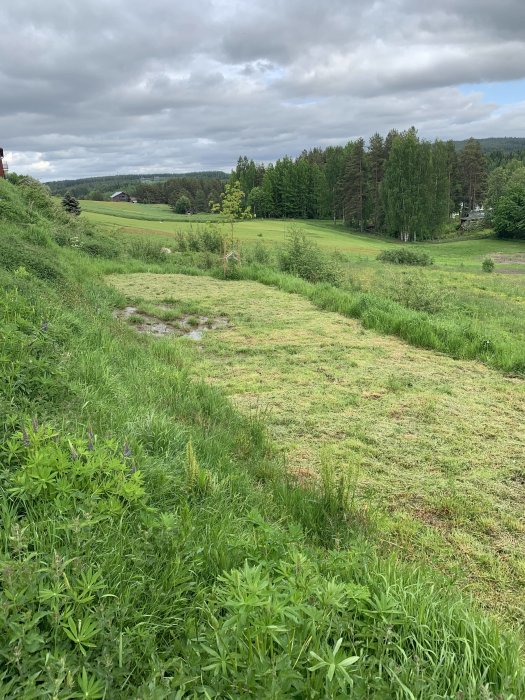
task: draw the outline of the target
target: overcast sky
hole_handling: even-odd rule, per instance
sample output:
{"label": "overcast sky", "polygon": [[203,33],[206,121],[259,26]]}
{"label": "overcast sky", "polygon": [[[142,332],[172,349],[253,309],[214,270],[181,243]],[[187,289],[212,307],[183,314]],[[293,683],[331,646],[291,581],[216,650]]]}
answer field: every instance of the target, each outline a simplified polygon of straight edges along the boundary
{"label": "overcast sky", "polygon": [[295,157],[303,148],[343,143],[352,138],[416,126],[423,137],[525,136],[525,0],[444,0],[426,5],[419,0],[184,0],[0,0],[0,144],[6,150],[11,170],[32,174],[44,180],[130,172],[179,172],[203,169],[231,169],[240,153],[264,162],[288,154]]}

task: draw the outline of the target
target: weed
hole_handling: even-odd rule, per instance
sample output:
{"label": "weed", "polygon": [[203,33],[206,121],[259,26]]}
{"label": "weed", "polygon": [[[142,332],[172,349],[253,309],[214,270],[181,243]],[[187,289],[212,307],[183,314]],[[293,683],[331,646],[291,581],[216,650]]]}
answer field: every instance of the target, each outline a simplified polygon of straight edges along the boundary
{"label": "weed", "polygon": [[409,249],[405,247],[399,247],[397,248],[383,251],[376,257],[379,261],[401,265],[424,266],[432,265],[433,261],[430,256],[426,253]]}

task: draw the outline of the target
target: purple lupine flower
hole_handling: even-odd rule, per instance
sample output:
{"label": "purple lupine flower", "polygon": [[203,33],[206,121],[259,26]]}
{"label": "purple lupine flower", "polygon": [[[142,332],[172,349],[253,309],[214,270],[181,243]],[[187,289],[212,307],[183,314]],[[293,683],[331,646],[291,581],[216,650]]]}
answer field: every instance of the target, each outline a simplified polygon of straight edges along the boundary
{"label": "purple lupine flower", "polygon": [[42,323],[41,328],[42,332],[47,332],[48,328],[48,323],[47,321]]}
{"label": "purple lupine flower", "polygon": [[88,433],[88,439],[89,437],[88,444],[88,448],[87,446],[88,451],[94,451],[94,435],[91,429],[90,429]]}
{"label": "purple lupine flower", "polygon": [[34,434],[35,433],[38,431],[39,427],[38,421],[36,416],[32,419],[32,424]]}
{"label": "purple lupine flower", "polygon": [[30,444],[30,439],[25,427],[25,425],[22,430],[23,442],[24,446],[29,447],[31,443]]}
{"label": "purple lupine flower", "polygon": [[126,439],[123,450],[123,456],[126,458],[128,458],[132,456],[132,453],[128,443]]}
{"label": "purple lupine flower", "polygon": [[74,461],[78,460],[78,454],[76,450],[72,444],[70,444],[70,455],[72,460]]}

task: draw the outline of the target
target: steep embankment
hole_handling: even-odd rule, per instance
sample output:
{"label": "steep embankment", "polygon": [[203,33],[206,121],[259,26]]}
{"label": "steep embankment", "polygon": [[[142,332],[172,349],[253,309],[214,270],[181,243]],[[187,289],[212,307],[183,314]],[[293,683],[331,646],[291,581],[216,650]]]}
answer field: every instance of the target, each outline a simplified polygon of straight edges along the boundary
{"label": "steep embankment", "polygon": [[259,422],[241,416],[218,390],[207,386],[195,376],[195,352],[187,343],[141,337],[112,318],[112,310],[125,299],[95,278],[94,256],[111,256],[130,269],[146,265],[121,246],[61,214],[37,185],[0,183],[0,316],[1,338],[0,423],[1,439],[0,686],[3,697],[118,698],[227,697],[342,697],[351,693],[360,698],[522,697],[525,688],[519,643],[443,581],[422,571],[380,559],[365,538],[367,521],[350,511],[335,478],[308,492],[286,482]]}

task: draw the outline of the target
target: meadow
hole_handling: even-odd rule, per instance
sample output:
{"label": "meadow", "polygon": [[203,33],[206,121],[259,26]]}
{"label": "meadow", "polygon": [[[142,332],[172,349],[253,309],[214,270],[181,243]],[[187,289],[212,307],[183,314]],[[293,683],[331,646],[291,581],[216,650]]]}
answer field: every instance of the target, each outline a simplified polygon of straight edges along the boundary
{"label": "meadow", "polygon": [[478,363],[457,361],[443,355],[415,349],[394,338],[384,337],[337,313],[318,310],[309,300],[247,281],[228,282],[200,276],[149,274],[120,275],[107,278],[129,301],[153,314],[162,314],[162,302],[188,307],[204,317],[227,317],[229,325],[204,334],[195,351],[192,372],[230,396],[245,415],[262,414],[289,473],[301,482],[316,481],[327,467],[348,479],[357,513],[373,514],[383,546],[443,570],[480,595],[487,605],[517,620],[524,605],[523,512],[525,497],[522,457],[525,447],[521,419],[525,406],[525,381],[508,378]]}
{"label": "meadow", "polygon": [[[360,234],[347,228],[340,222],[335,224],[331,221],[320,221],[260,219],[236,222],[235,235],[243,245],[259,242],[271,247],[284,242],[290,225],[294,223],[300,226],[316,244],[326,251],[337,251],[350,254],[366,261],[374,259],[381,250],[401,245],[392,239]],[[226,235],[229,225],[221,222],[221,216],[214,214],[182,215],[174,214],[168,205],[156,205],[82,201],[83,216],[106,230],[146,236],[153,235],[164,237],[167,241],[179,231],[184,231],[208,223],[217,224]],[[436,263],[447,267],[474,268],[479,270],[483,257],[503,253],[511,257],[516,253],[524,254],[525,246],[518,241],[499,241],[481,232],[477,238],[436,243],[430,242],[413,245],[415,249],[429,253]],[[501,264],[500,269],[516,269],[512,263]]]}
{"label": "meadow", "polygon": [[[513,350],[476,344],[477,334],[440,352],[421,346],[422,331],[437,344],[440,309],[416,309],[408,290],[400,301],[391,300],[386,288],[376,294],[374,278],[418,275],[344,252],[322,258],[331,268],[340,267],[339,287],[282,272],[274,245],[265,264],[257,261],[257,233],[241,270],[223,280],[215,235],[180,237],[97,227],[63,213],[36,182],[0,183],[0,351],[0,543],[0,698],[298,698],[493,699],[517,700],[525,695],[522,634],[522,436],[519,429],[524,383],[519,373],[520,341],[505,318],[489,320],[495,335],[500,322],[513,339]],[[226,325],[204,332],[201,339],[138,333],[141,313],[175,325],[178,318],[226,317]],[[520,294],[513,293],[505,275],[469,272],[482,288],[474,292],[503,306],[504,295],[520,310]],[[454,297],[471,291],[460,262],[425,271],[427,308],[443,275],[457,275]],[[127,322],[114,314],[132,302],[138,309]],[[387,245],[363,235],[361,245]],[[464,323],[465,314],[450,322],[449,329]],[[174,247],[170,256],[159,250],[167,242]],[[416,325],[420,334],[402,339]]]}

